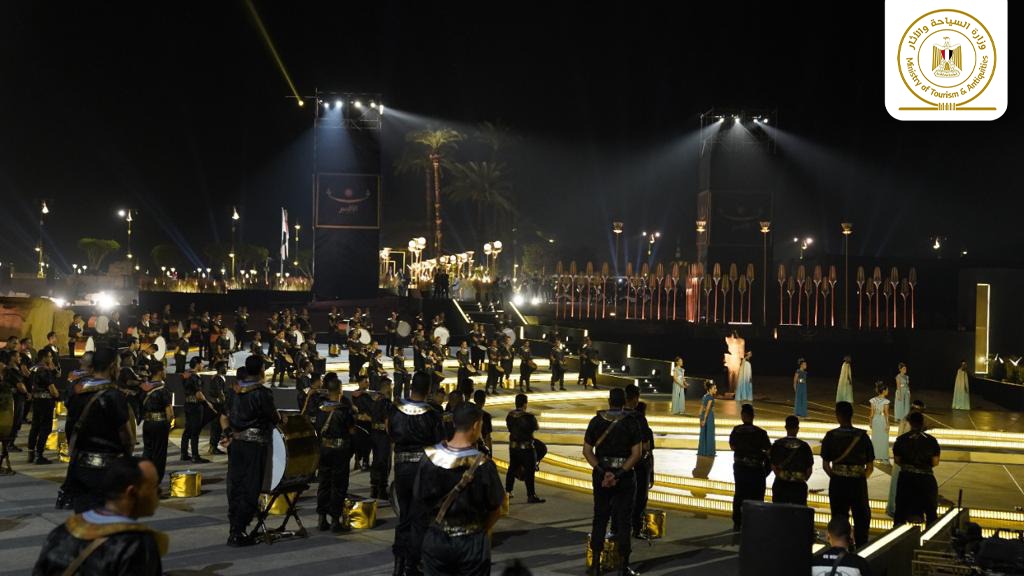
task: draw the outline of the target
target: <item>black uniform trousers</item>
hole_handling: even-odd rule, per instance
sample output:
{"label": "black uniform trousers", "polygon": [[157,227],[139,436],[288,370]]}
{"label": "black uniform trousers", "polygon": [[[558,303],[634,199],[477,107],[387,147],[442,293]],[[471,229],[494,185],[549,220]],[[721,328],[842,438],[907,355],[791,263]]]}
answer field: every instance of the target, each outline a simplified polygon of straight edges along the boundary
{"label": "black uniform trousers", "polygon": [[198,445],[199,445],[199,436],[204,423],[203,419],[205,407],[197,402],[186,402],[184,406],[185,426],[181,441],[181,452],[182,456],[187,458],[190,454],[190,449],[192,458],[200,456]]}
{"label": "black uniform trousers", "polygon": [[933,475],[909,472],[901,468],[898,476],[893,521],[895,527],[907,522],[910,517],[921,516],[929,526],[937,520],[937,483]]}
{"label": "black uniform trousers", "polygon": [[408,398],[408,391],[406,388],[406,373],[396,371],[393,374],[393,397],[395,401]]}
{"label": "black uniform trousers", "polygon": [[422,565],[426,576],[488,576],[491,572],[491,551],[490,538],[483,532],[469,535],[453,537],[447,535],[436,526],[430,526],[423,539]]}
{"label": "black uniform trousers", "polygon": [[392,446],[389,435],[385,431],[373,430],[370,435],[370,443],[372,451],[372,463],[370,471],[371,487],[371,496],[377,498],[387,498],[388,479],[390,474]]}
{"label": "black uniform trousers", "polygon": [[276,382],[280,381],[280,385],[283,386],[287,371],[288,365],[283,357],[277,356],[274,361],[274,369],[271,381],[271,386],[274,386]]}
{"label": "black uniform trousers", "polygon": [[564,389],[564,369],[558,366],[554,366],[552,369],[551,386],[551,390],[555,390],[556,382],[559,386],[559,388]]}
{"label": "black uniform trousers", "polygon": [[393,553],[396,558],[406,558],[406,566],[415,566],[419,563],[422,542],[429,518],[413,499],[413,488],[419,466],[419,462],[398,462],[395,467],[394,489],[399,510],[399,516],[393,547]]}
{"label": "black uniform trousers", "polygon": [[868,499],[867,478],[832,476],[829,483],[829,493],[831,517],[849,521],[852,512],[855,542],[856,547],[863,547],[868,541],[869,527],[871,515]]}
{"label": "black uniform trousers", "polygon": [[526,486],[528,496],[532,496],[536,495],[535,488],[536,455],[535,450],[531,449],[509,449],[510,459],[505,481],[505,488],[506,492],[512,492],[516,481],[515,471],[521,466],[523,470],[523,480]]}
{"label": "black uniform trousers", "polygon": [[259,497],[262,487],[267,448],[263,443],[243,441],[235,439],[229,446],[228,469],[227,478],[228,512],[231,534],[242,535],[258,510]]}
{"label": "black uniform trousers", "polygon": [[99,468],[84,465],[79,463],[77,458],[73,456],[69,465],[65,485],[65,495],[71,499],[75,513],[81,513],[101,507],[105,504],[105,496],[103,492],[103,482],[107,472],[107,467]]}
{"label": "black uniform trousers", "polygon": [[10,444],[14,443],[24,421],[28,402],[27,401],[27,397],[21,394],[14,394],[14,410],[13,423],[10,436]]}
{"label": "black uniform trousers", "polygon": [[175,366],[175,374],[182,374],[186,367],[186,360],[187,356],[183,354],[174,354]]}
{"label": "black uniform trousers", "polygon": [[647,462],[641,461],[634,466],[636,481],[636,486],[630,527],[634,533],[640,533],[645,523],[644,517],[649,495],[648,481],[650,473],[650,469]]}
{"label": "black uniform trousers", "polygon": [[[210,424],[209,429],[209,446],[211,451],[219,445],[223,432],[220,420],[220,413],[223,412],[223,405],[218,404],[214,404],[215,411],[210,409],[208,405],[202,404],[204,427],[207,422]],[[303,405],[299,404],[300,409]]]}
{"label": "black uniform trousers", "polygon": [[385,355],[391,357],[394,349],[397,336],[394,332],[388,332],[386,336],[385,349]]}
{"label": "black uniform trousers", "polygon": [[734,526],[742,526],[742,507],[743,501],[748,500],[764,501],[766,490],[766,481],[765,472],[763,468],[734,464],[733,468],[734,472],[735,487],[732,517]]}
{"label": "black uniform trousers", "polygon": [[511,382],[512,375],[513,369],[513,362],[512,358],[507,360],[503,360],[501,363],[503,370],[501,377],[507,383]]}
{"label": "black uniform trousers", "polygon": [[39,399],[37,398],[32,400],[32,421],[29,434],[28,445],[29,452],[34,451],[37,456],[42,456],[45,448],[48,437],[53,430],[53,415],[55,407],[55,399]]}
{"label": "black uniform trousers", "polygon": [[530,386],[530,379],[532,374],[535,370],[528,368],[523,368],[521,367],[520,371],[519,386],[521,392],[524,388],[527,390],[532,390]]}
{"label": "black uniform trousers", "polygon": [[779,503],[794,504],[803,506],[807,506],[808,486],[805,482],[781,480],[776,477],[773,483],[773,503]]}
{"label": "black uniform trousers", "polygon": [[[603,474],[595,470],[592,474],[594,508],[590,547],[594,558],[599,558],[604,548],[604,538],[609,521],[614,513],[614,526],[629,526],[630,518],[632,511],[635,487],[635,477],[633,472],[625,473],[614,487],[608,488],[602,488]],[[623,559],[629,556],[631,549],[631,536],[629,530],[618,530],[614,536],[619,551]],[[616,470],[606,470],[612,472]]]}
{"label": "black uniform trousers", "polygon": [[483,351],[473,346],[470,349],[470,360],[473,365],[479,370],[481,366],[484,359],[484,351]]}
{"label": "black uniform trousers", "polygon": [[502,379],[500,374],[496,366],[488,367],[488,370],[486,384],[486,390],[492,394],[497,394],[497,389]]}
{"label": "black uniform trousers", "polygon": [[145,421],[143,424],[143,450],[142,457],[152,461],[157,470],[158,478],[158,484],[162,482],[166,468],[167,453],[168,447],[168,439],[170,428],[170,421]]}
{"label": "black uniform trousers", "polygon": [[352,433],[352,451],[355,457],[356,463],[360,464],[368,462],[372,449],[372,445],[369,432],[372,423],[365,421],[357,421],[358,428]]}
{"label": "black uniform trousers", "polygon": [[341,447],[320,447],[319,473],[318,474],[319,482],[317,492],[317,505],[316,510],[318,514],[328,515],[334,518],[339,518],[343,513],[345,499],[348,492],[350,474],[349,465],[351,457],[350,445]]}

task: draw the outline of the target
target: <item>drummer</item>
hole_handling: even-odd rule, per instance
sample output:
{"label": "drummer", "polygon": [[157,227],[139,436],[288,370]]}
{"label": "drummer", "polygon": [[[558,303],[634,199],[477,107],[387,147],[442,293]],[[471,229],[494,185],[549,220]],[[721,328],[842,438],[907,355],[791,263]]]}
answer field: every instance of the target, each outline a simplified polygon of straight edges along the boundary
{"label": "drummer", "polygon": [[326,399],[318,404],[315,414],[315,428],[320,437],[319,480],[317,495],[318,528],[322,531],[330,530],[335,533],[348,532],[350,528],[347,516],[344,512],[344,503],[349,487],[349,464],[352,454],[352,432],[355,424],[350,401],[342,395],[340,378],[334,373],[328,373],[323,380],[328,395]]}
{"label": "drummer", "polygon": [[405,360],[403,351],[401,347],[394,347],[395,354],[392,358],[393,364],[394,400],[407,399],[409,396],[409,373],[405,365]]}
{"label": "drummer", "polygon": [[237,547],[254,544],[255,540],[245,531],[257,512],[267,456],[266,444],[270,441],[272,428],[282,419],[276,410],[272,391],[264,385],[264,373],[262,359],[250,355],[246,360],[246,379],[237,384],[226,411],[220,418],[229,445],[227,483],[229,530],[228,546]]}
{"label": "drummer", "polygon": [[512,343],[512,337],[506,334],[502,337],[502,343],[500,351],[503,374],[505,388],[510,388],[515,353]]}
{"label": "drummer", "polygon": [[398,311],[392,311],[386,322],[386,332],[385,353],[389,356],[391,356],[397,340],[397,331],[399,323]]}
{"label": "drummer", "polygon": [[359,379],[366,360],[364,353],[363,344],[359,338],[361,329],[357,327],[353,327],[349,333],[347,343],[350,369],[349,376],[349,383]]}
{"label": "drummer", "polygon": [[80,314],[74,314],[71,325],[69,326],[68,337],[69,354],[73,357],[75,356],[75,349],[78,338],[82,336],[85,325]]}
{"label": "drummer", "polygon": [[367,375],[359,375],[358,380],[358,389],[351,394],[351,399],[356,422],[356,427],[353,437],[353,453],[355,457],[354,465],[363,471],[369,470],[370,453],[371,449],[370,438],[370,432],[372,428],[372,415],[371,408],[373,401],[373,397],[368,389],[369,381]]}

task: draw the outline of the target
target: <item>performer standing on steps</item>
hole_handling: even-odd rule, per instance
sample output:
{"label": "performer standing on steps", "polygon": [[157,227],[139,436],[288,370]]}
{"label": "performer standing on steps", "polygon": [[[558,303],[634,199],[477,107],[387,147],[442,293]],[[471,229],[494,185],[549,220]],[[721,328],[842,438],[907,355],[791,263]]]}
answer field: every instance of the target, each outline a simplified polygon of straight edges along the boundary
{"label": "performer standing on steps", "polygon": [[52,463],[43,454],[47,440],[52,430],[55,405],[59,395],[55,385],[56,381],[56,373],[52,354],[49,349],[45,348],[39,352],[37,364],[31,368],[28,382],[32,395],[32,419],[28,442],[29,455],[28,462],[43,465]]}
{"label": "performer standing on steps", "polygon": [[166,389],[164,381],[165,375],[164,363],[160,361],[152,361],[149,370],[150,377],[148,383],[142,385],[143,429],[143,458],[152,461],[157,470],[158,486],[162,481],[166,467],[168,441],[170,426],[174,416],[171,393]]}
{"label": "performer standing on steps", "polygon": [[[200,434],[204,423],[205,399],[202,389],[202,380],[198,373],[202,368],[202,362],[200,358],[196,357],[190,360],[189,366],[184,373],[182,384],[185,394],[184,408],[185,422],[185,429],[181,439],[181,461],[191,461],[197,464],[210,462],[201,456],[198,447]],[[189,452],[191,448],[191,457]]]}
{"label": "performer standing on steps", "polygon": [[513,495],[513,490],[516,478],[520,473],[526,486],[529,503],[542,503],[546,501],[536,495],[534,478],[537,464],[537,454],[533,434],[540,428],[535,416],[527,411],[528,398],[526,394],[520,393],[515,396],[515,410],[509,412],[506,417],[506,424],[509,431],[509,449],[510,459],[505,481],[505,489],[511,499]]}
{"label": "performer standing on steps", "polygon": [[536,369],[536,364],[533,360],[529,344],[525,339],[520,346],[520,367],[519,392],[532,392],[530,380],[531,375]]}
{"label": "performer standing on steps", "polygon": [[560,391],[565,391],[564,380],[564,350],[561,340],[556,340],[552,348],[550,355],[551,385],[551,391],[556,390],[555,386],[557,382]]}
{"label": "performer standing on steps", "polygon": [[734,453],[734,462],[733,467],[735,483],[732,518],[734,531],[739,531],[742,526],[742,504],[746,500],[764,501],[768,468],[768,454],[771,448],[771,443],[765,430],[753,424],[754,418],[754,410],[752,404],[744,404],[741,409],[742,424],[734,427],[730,435],[729,444]]}
{"label": "performer standing on steps", "polygon": [[769,455],[775,477],[773,484],[773,503],[787,503],[806,506],[808,490],[807,482],[813,471],[813,454],[810,445],[796,437],[799,431],[799,420],[796,416],[790,415],[785,420],[786,437],[776,440],[771,449]]}
{"label": "performer standing on steps", "polygon": [[[348,532],[350,528],[348,520],[344,512],[344,503],[349,487],[351,448],[351,431],[355,425],[350,402],[341,395],[341,381],[336,374],[332,372],[323,377],[328,398],[319,404],[315,413],[315,426],[320,438],[320,454],[318,476],[317,503],[318,527],[320,531],[330,530],[336,533]],[[331,518],[330,525],[327,517]]]}

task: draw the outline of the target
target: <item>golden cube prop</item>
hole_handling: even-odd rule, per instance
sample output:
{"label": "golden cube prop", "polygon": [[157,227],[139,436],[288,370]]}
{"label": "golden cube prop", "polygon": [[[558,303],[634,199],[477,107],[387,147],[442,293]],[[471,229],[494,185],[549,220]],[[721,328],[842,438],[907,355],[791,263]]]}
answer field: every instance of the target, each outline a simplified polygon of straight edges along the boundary
{"label": "golden cube prop", "polygon": [[47,438],[45,449],[52,451],[59,451],[61,443],[66,444],[65,432],[54,429]]}
{"label": "golden cube prop", "polygon": [[376,522],[377,506],[377,499],[346,499],[344,507],[344,513],[353,529],[369,529],[373,528]]}
{"label": "golden cube prop", "polygon": [[659,539],[665,536],[666,513],[664,510],[652,509],[646,509],[644,516],[645,531],[648,539]]}
{"label": "golden cube prop", "polygon": [[196,471],[186,470],[187,471],[173,473],[170,477],[170,493],[172,497],[181,498],[195,497],[200,495],[201,491],[202,479],[201,473]]}
{"label": "golden cube prop", "polygon": [[[600,561],[603,570],[609,571],[618,569],[621,562],[621,557],[616,542],[612,539],[614,535],[608,534],[605,538],[605,545],[602,551]],[[591,537],[589,534],[586,541],[586,567],[590,568],[594,563],[593,553],[590,545]]]}
{"label": "golden cube prop", "polygon": [[505,492],[499,511],[499,516],[508,516],[510,512],[510,502],[509,493]]}
{"label": "golden cube prop", "polygon": [[[287,514],[289,505],[286,497],[293,501],[298,498],[298,492],[291,492],[286,494],[282,494],[277,497],[269,511],[269,514],[278,516]],[[261,494],[259,501],[261,508],[265,508],[269,502],[272,496],[269,494]]]}

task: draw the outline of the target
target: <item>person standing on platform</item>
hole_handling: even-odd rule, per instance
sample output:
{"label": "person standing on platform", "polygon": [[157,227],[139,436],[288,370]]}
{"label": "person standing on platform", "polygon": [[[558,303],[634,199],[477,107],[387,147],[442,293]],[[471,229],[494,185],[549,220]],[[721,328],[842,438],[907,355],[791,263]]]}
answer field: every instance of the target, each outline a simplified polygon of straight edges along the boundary
{"label": "person standing on platform", "polygon": [[[583,455],[592,467],[592,483],[594,511],[590,540],[591,557],[595,559],[590,574],[601,574],[600,558],[605,544],[605,536],[609,521],[614,513],[616,526],[627,527],[631,518],[635,487],[635,475],[633,468],[642,459],[642,434],[638,421],[623,409],[625,404],[625,394],[622,388],[614,388],[609,391],[609,409],[600,411],[589,422],[584,438]],[[615,537],[621,561],[620,575],[638,574],[630,568],[631,539],[629,530],[623,529],[616,532]]]}
{"label": "person standing on platform", "polygon": [[168,441],[169,434],[174,415],[171,392],[167,390],[164,382],[165,376],[164,364],[159,361],[152,361],[149,368],[149,382],[142,385],[143,431],[143,458],[152,461],[157,471],[158,485],[162,483],[166,468]]}
{"label": "person standing on platform", "polygon": [[397,330],[399,322],[398,311],[392,311],[389,317],[386,321],[386,329],[385,352],[386,356],[392,356],[397,343]]}
{"label": "person standing on platform", "polygon": [[409,399],[397,401],[396,410],[391,413],[388,427],[394,447],[394,484],[395,496],[398,507],[398,518],[392,550],[395,560],[394,575],[417,574],[419,570],[421,541],[429,519],[413,499],[414,484],[420,463],[424,458],[424,447],[436,445],[444,439],[441,413],[425,402],[431,381],[425,374],[417,373],[412,380]]}
{"label": "person standing on platform", "polygon": [[393,364],[394,398],[396,402],[401,399],[407,399],[409,396],[409,390],[410,378],[409,373],[405,365],[405,360],[402,348],[397,346],[393,349],[395,353],[392,359]]}
{"label": "person standing on platform", "polygon": [[836,398],[836,402],[846,401],[853,404],[853,390],[852,367],[852,360],[850,355],[846,355],[843,359],[837,386]]}
{"label": "person standing on platform", "polygon": [[809,445],[797,437],[799,430],[799,418],[790,414],[785,421],[786,437],[776,440],[770,449],[769,457],[775,477],[773,487],[773,503],[786,503],[806,506],[808,491],[807,482],[813,471],[813,454]]}
{"label": "person standing on platform", "polygon": [[68,335],[69,355],[73,357],[76,355],[75,350],[78,339],[83,333],[84,329],[84,322],[79,314],[75,314],[71,324],[69,327]]}
{"label": "person standing on platform", "polygon": [[370,455],[372,451],[371,435],[373,420],[372,412],[373,394],[368,390],[369,380],[365,375],[358,378],[358,389],[352,392],[350,397],[353,407],[353,411],[356,423],[353,438],[354,469],[365,471],[370,470]]}
{"label": "person standing on platform", "polygon": [[901,361],[898,366],[898,373],[896,377],[896,386],[893,416],[897,421],[902,421],[910,411],[911,401],[911,394],[909,384],[908,366]]}
{"label": "person standing on platform", "polygon": [[245,531],[257,512],[268,453],[265,445],[271,440],[271,430],[281,419],[274,404],[273,391],[264,385],[264,375],[261,359],[250,355],[246,360],[247,379],[236,384],[235,394],[231,396],[226,415],[221,416],[221,423],[226,432],[228,447],[228,468],[226,481],[228,500],[229,534],[227,545],[233,547],[247,546],[256,542]]}
{"label": "person standing on platform", "polygon": [[871,437],[874,453],[874,459],[888,465],[889,459],[889,412],[888,387],[884,382],[880,381],[875,384],[877,395],[870,402],[870,411],[869,418],[871,429]]}
{"label": "person standing on platform", "polygon": [[697,452],[698,456],[707,456],[714,457],[716,453],[715,421],[714,414],[715,395],[717,391],[716,385],[712,382],[708,382],[706,386],[706,392],[702,398],[698,417],[700,421],[700,433]]}
{"label": "person standing on platform", "polygon": [[370,439],[372,449],[371,486],[371,498],[382,499],[388,499],[388,479],[390,475],[392,455],[392,442],[387,430],[387,426],[394,408],[391,398],[391,382],[386,378],[381,381],[380,390],[376,392],[371,392],[372,400],[370,411],[372,417]]}
{"label": "person standing on platform", "polygon": [[551,385],[551,390],[556,391],[555,385],[558,384],[560,391],[565,391],[564,378],[565,373],[564,364],[564,349],[561,341],[557,340],[552,347],[550,355]]}
{"label": "person standing on platform", "polygon": [[[641,431],[642,441],[642,454],[641,459],[634,467],[636,481],[634,498],[630,520],[630,528],[632,536],[636,538],[643,538],[644,518],[650,490],[654,483],[654,457],[653,453],[654,441],[653,432],[646,417],[646,404],[640,400],[640,388],[635,384],[630,384],[625,387],[625,411],[637,419]],[[613,532],[618,529],[613,525]]]}
{"label": "person standing on platform", "polygon": [[535,416],[527,411],[528,407],[528,399],[526,394],[520,393],[515,396],[515,410],[509,412],[506,417],[506,424],[509,431],[509,464],[505,480],[505,489],[509,498],[513,498],[513,491],[516,477],[520,474],[526,486],[528,503],[544,503],[544,499],[537,497],[534,480],[537,462],[537,455],[533,437],[539,426]]}
{"label": "person standing on platform", "polygon": [[898,526],[913,518],[922,517],[930,527],[937,519],[937,485],[933,470],[940,462],[941,450],[936,439],[924,431],[923,413],[914,411],[909,414],[906,419],[911,429],[897,438],[894,447],[894,459],[900,467],[895,504],[894,526]]}
{"label": "person standing on platform", "polygon": [[[16,350],[16,338],[12,338],[15,343],[13,348],[9,340],[6,350],[10,350],[7,368],[2,376],[7,384],[12,390],[14,402],[14,411],[13,422],[9,440],[9,451],[14,452],[20,452],[23,450],[15,444],[17,436],[27,416],[27,412],[31,409],[32,394],[29,388],[28,379],[31,374],[28,367],[23,362],[23,355]],[[33,446],[28,446],[29,452],[33,450]]]}
{"label": "person standing on platform", "polygon": [[821,443],[821,456],[825,473],[829,476],[829,491],[831,515],[833,520],[838,519],[848,522],[852,511],[855,529],[855,546],[864,546],[868,540],[871,511],[868,500],[867,481],[873,471],[874,450],[870,439],[865,431],[852,425],[853,407],[849,402],[841,402],[836,405],[836,416],[839,427],[827,432]]}
{"label": "person standing on platform", "polygon": [[227,360],[219,360],[216,364],[216,374],[203,384],[203,394],[205,401],[202,406],[204,415],[204,422],[210,422],[209,434],[209,444],[208,453],[214,455],[221,455],[225,454],[219,447],[222,434],[222,428],[220,424],[220,415],[224,413],[224,408],[226,400],[227,384]]}
{"label": "person standing on platform", "polygon": [[189,363],[189,367],[184,371],[182,384],[185,395],[184,406],[185,426],[181,441],[181,461],[191,461],[197,464],[210,462],[200,456],[199,449],[199,438],[204,422],[204,416],[206,408],[206,402],[201,379],[198,372],[202,370],[202,360],[198,357],[193,357]]}
{"label": "person standing on platform", "polygon": [[511,388],[511,380],[515,354],[511,338],[506,335],[502,339],[499,352],[501,359],[502,376],[504,380],[502,388]]}
{"label": "person standing on platform", "polygon": [[798,361],[798,368],[795,373],[793,378],[794,398],[794,414],[799,417],[806,417],[808,412],[807,377],[807,361],[801,357]]}
{"label": "person standing on platform", "polygon": [[967,372],[967,366],[966,361],[962,361],[957,371],[954,386],[954,390],[952,406],[953,410],[970,410],[970,401],[969,380]]}
{"label": "person standing on platform", "polygon": [[28,442],[29,455],[28,462],[42,465],[49,464],[53,462],[43,455],[47,440],[52,430],[55,406],[59,395],[56,385],[56,373],[53,356],[49,349],[45,348],[39,351],[37,364],[31,368],[28,383],[28,387],[32,395],[32,420]]}
{"label": "person standing on platform", "polygon": [[673,383],[671,405],[671,413],[675,415],[683,415],[685,412],[685,391],[687,387],[685,379],[685,371],[682,358],[678,356],[673,360],[672,375]]}
{"label": "person standing on platform", "polygon": [[484,409],[487,395],[485,390],[475,390],[472,395],[473,402],[480,408],[483,415],[483,422],[481,432],[481,436],[478,447],[481,451],[490,456],[493,452],[492,436],[493,430],[492,415]]}
{"label": "person standing on platform", "polygon": [[754,407],[749,404],[744,404],[741,409],[742,424],[734,427],[730,435],[729,444],[734,453],[734,462],[733,467],[735,486],[732,517],[734,531],[740,531],[742,527],[742,503],[746,500],[764,501],[766,490],[766,478],[768,470],[768,454],[772,446],[766,431],[754,424]]}
{"label": "person standing on platform", "polygon": [[532,393],[532,389],[530,379],[532,374],[536,369],[536,365],[532,358],[529,342],[524,339],[519,349],[520,363],[519,390],[521,392]]}
{"label": "person standing on platform", "polygon": [[752,381],[752,351],[747,350],[740,365],[735,396],[736,403],[746,403],[753,402]]}
{"label": "person standing on platform", "polygon": [[470,576],[491,574],[491,547],[489,534],[499,516],[504,495],[497,469],[492,461],[476,448],[482,425],[481,411],[473,403],[463,403],[454,413],[455,433],[451,440],[425,448],[425,457],[420,461],[414,488],[414,497],[431,520],[422,543],[422,559],[424,571],[428,576],[445,576],[455,574]]}
{"label": "person standing on platform", "polygon": [[[340,378],[334,373],[328,373],[324,379],[328,397],[316,407],[314,424],[320,440],[317,499],[318,529],[322,531],[330,530],[336,533],[349,532],[350,526],[344,511],[344,502],[348,492],[350,471],[349,465],[352,454],[351,435],[354,425],[354,420],[350,403],[342,396]],[[328,524],[328,516],[332,520]]]}
{"label": "person standing on platform", "polygon": [[487,354],[487,378],[485,387],[489,394],[495,395],[503,379],[502,373],[501,356],[496,340],[492,339]]}
{"label": "person standing on platform", "polygon": [[[887,502],[886,513],[891,518],[895,516],[895,506],[898,483],[900,472],[900,464],[893,462],[890,475],[890,483]],[[898,423],[897,437],[898,437],[910,431],[910,426],[908,422],[909,415]],[[925,407],[923,402],[919,400],[914,400],[911,404],[910,415],[916,412],[923,414]]]}

